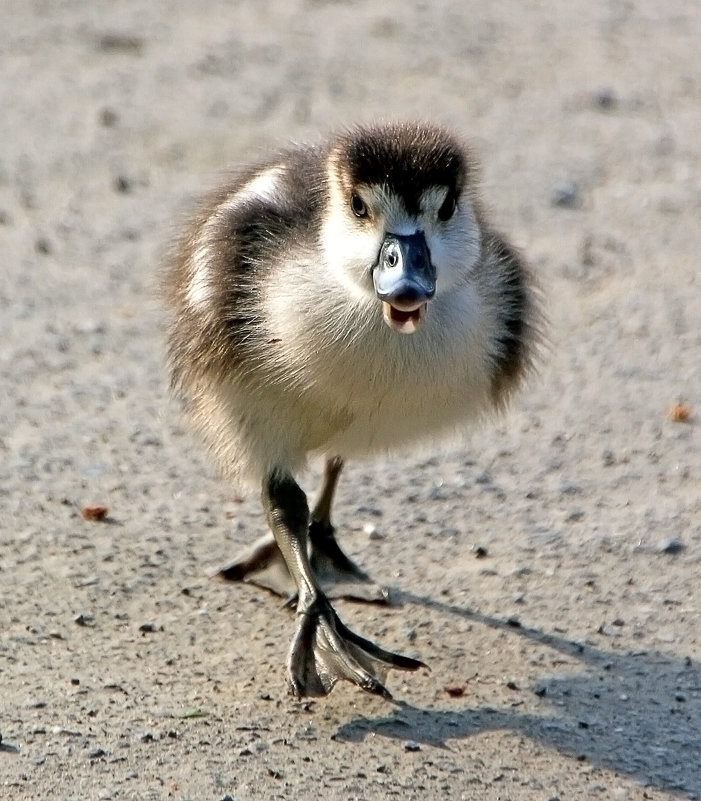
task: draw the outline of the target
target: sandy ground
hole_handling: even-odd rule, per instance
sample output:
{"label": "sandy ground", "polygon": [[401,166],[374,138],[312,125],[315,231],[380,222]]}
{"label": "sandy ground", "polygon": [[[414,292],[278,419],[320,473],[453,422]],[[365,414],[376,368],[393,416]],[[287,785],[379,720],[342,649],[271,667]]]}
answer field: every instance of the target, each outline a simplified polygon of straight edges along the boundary
{"label": "sandy ground", "polygon": [[[701,67],[701,12],[697,0],[545,0],[400,2],[285,0],[258,2],[2,0],[0,35],[0,799],[511,799],[701,799],[701,278]],[[240,498],[219,479],[168,397],[161,314],[153,293],[155,271],[174,223],[223,168],[277,143],[374,116],[425,117],[451,124],[471,139],[483,162],[483,191],[497,221],[528,254],[547,298],[551,346],[541,369],[505,417],[462,444],[348,467],[335,516],[348,550],[394,592],[394,607],[338,603],[352,628],[430,663],[431,671],[389,677],[395,705],[342,685],[323,701],[299,704],[285,694],[282,666],[294,620],[270,594],[210,580],[210,572],[265,529],[256,498]],[[110,512],[103,523],[81,519],[85,504],[105,504]],[[687,422],[670,420],[668,408],[679,401],[691,412]]]}

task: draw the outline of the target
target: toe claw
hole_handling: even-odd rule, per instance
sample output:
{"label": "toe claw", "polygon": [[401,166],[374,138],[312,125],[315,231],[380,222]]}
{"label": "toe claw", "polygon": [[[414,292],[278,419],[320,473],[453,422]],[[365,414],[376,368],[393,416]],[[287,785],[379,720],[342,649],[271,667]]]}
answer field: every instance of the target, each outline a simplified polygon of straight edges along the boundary
{"label": "toe claw", "polygon": [[288,679],[292,692],[298,697],[327,695],[338,680],[345,680],[355,684],[366,692],[391,700],[392,695],[382,682],[389,669],[415,670],[425,665],[418,660],[388,651],[355,634],[342,623],[324,597],[299,615],[299,621],[288,659]]}

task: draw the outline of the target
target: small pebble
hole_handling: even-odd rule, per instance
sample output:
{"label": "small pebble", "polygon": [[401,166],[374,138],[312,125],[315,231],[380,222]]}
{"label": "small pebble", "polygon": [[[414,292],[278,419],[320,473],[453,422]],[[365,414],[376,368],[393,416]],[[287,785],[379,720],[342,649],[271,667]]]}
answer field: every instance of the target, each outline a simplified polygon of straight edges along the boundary
{"label": "small pebble", "polygon": [[621,636],[621,633],[615,625],[607,624],[601,624],[597,630],[599,634],[611,637],[617,637]]}
{"label": "small pebble", "polygon": [[152,633],[156,631],[156,626],[152,623],[144,623],[139,626],[139,631],[143,633]]}
{"label": "small pebble", "polygon": [[680,540],[676,539],[669,539],[663,543],[660,549],[660,552],[668,554],[676,554],[680,553],[684,550],[685,546]]}
{"label": "small pebble", "polygon": [[119,119],[119,114],[113,109],[108,107],[103,109],[100,113],[100,120],[101,124],[105,127],[112,127],[116,125]]}
{"label": "small pebble", "polygon": [[123,175],[118,175],[114,180],[114,187],[117,192],[125,194],[130,192],[132,189],[132,182],[127,176]]}
{"label": "small pebble", "polygon": [[413,740],[409,740],[404,743],[404,750],[410,752],[417,752],[421,750],[420,744]]}
{"label": "small pebble", "polygon": [[553,189],[551,195],[551,205],[556,207],[565,208],[575,208],[579,203],[580,197],[577,185],[573,182],[569,181],[558,183]]}
{"label": "small pebble", "polygon": [[45,237],[39,237],[35,242],[35,248],[36,252],[46,256],[52,252],[52,246],[50,241]]}
{"label": "small pebble", "polygon": [[234,797],[230,795],[227,794],[220,799],[220,801],[235,801]]}
{"label": "small pebble", "polygon": [[145,43],[143,38],[137,35],[124,32],[115,31],[111,32],[106,32],[99,36],[96,43],[99,50],[105,52],[140,54],[143,49]]}
{"label": "small pebble", "polygon": [[596,93],[596,104],[598,108],[608,111],[616,107],[618,99],[614,91],[611,87],[600,87]]}
{"label": "small pebble", "polygon": [[97,759],[105,756],[106,752],[101,748],[94,748],[89,751],[87,755],[89,759]]}
{"label": "small pebble", "polygon": [[472,550],[474,554],[475,558],[480,559],[485,558],[488,554],[488,550],[486,547],[479,545],[473,546]]}

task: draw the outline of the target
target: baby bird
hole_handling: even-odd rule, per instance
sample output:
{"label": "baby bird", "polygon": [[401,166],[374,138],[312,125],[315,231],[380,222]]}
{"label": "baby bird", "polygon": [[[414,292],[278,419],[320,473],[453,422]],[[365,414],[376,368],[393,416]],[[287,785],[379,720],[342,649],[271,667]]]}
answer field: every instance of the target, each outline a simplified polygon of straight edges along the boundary
{"label": "baby bird", "polygon": [[[466,145],[440,126],[414,122],[372,125],[341,131],[321,143],[281,150],[266,160],[240,170],[207,198],[175,245],[164,275],[164,291],[172,313],[168,348],[174,388],[227,478],[258,484],[271,533],[223,571],[225,578],[253,581],[291,598],[296,607],[296,629],[287,660],[287,684],[296,697],[326,695],[338,680],[347,680],[370,692],[391,698],[384,684],[387,669],[416,670],[424,663],[386,650],[346,628],[328,600],[339,595],[383,601],[387,596],[339,547],[330,518],[331,502],[344,459],[398,448],[462,427],[504,404],[531,363],[537,327],[537,309],[529,273],[518,254],[487,222],[477,194],[475,167]],[[295,478],[311,453],[327,457],[320,498],[312,510]]]}

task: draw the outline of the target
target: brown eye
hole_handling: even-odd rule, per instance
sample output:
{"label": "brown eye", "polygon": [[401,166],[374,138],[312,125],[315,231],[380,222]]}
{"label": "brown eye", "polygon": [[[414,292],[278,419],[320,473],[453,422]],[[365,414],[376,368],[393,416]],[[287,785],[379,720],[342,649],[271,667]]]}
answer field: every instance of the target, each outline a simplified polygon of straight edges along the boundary
{"label": "brown eye", "polygon": [[450,220],[455,211],[457,203],[457,198],[455,192],[450,189],[445,199],[438,212],[438,219],[444,222]]}
{"label": "brown eye", "polygon": [[359,195],[354,193],[351,197],[350,201],[350,205],[353,212],[356,217],[361,218],[367,217],[368,213],[366,205],[362,199]]}

